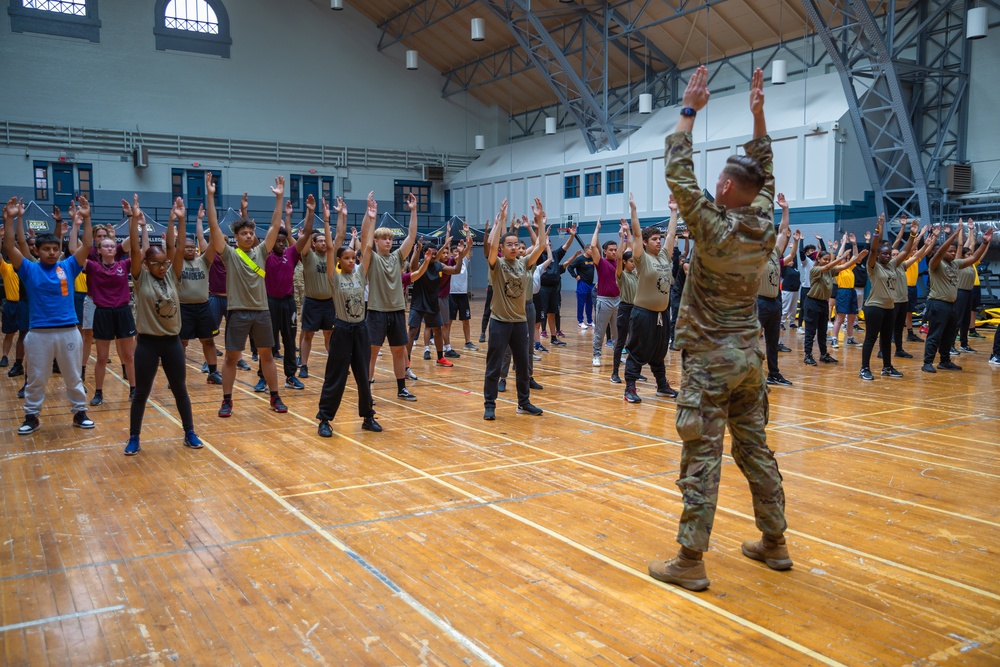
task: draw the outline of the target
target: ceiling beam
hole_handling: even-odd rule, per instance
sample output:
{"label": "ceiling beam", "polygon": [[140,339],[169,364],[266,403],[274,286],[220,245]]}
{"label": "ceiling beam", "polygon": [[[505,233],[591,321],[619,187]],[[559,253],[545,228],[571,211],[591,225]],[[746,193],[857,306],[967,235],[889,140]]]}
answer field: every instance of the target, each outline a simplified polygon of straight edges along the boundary
{"label": "ceiling beam", "polygon": [[440,22],[461,10],[476,4],[479,0],[419,0],[405,9],[399,12],[377,26],[381,32],[377,48],[380,51]]}

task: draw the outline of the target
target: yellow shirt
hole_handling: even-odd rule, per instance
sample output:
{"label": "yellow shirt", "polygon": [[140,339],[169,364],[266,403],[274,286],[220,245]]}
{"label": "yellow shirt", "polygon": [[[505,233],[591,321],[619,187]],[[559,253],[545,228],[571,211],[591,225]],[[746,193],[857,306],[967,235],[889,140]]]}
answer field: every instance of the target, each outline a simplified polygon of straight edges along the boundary
{"label": "yellow shirt", "polygon": [[906,268],[906,279],[908,287],[914,287],[917,285],[917,281],[919,277],[919,262],[915,262]]}
{"label": "yellow shirt", "polygon": [[0,259],[0,276],[2,276],[4,283],[4,290],[7,301],[15,302],[19,302],[19,278],[12,264],[1,258]]}
{"label": "yellow shirt", "polygon": [[75,278],[74,284],[74,288],[76,292],[87,293],[88,289],[87,282],[87,276],[82,270],[76,279]]}
{"label": "yellow shirt", "polygon": [[977,261],[973,266],[976,270],[975,277],[974,286],[980,286],[980,277],[978,273],[978,266],[980,262]]}
{"label": "yellow shirt", "polygon": [[853,289],[855,286],[855,277],[851,268],[838,272],[836,279],[838,288],[848,288]]}

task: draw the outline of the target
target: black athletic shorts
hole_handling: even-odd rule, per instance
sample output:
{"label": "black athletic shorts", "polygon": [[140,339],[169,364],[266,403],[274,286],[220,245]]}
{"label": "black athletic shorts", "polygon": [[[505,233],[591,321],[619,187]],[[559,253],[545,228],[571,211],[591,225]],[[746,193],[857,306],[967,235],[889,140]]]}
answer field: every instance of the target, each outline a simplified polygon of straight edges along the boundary
{"label": "black athletic shorts", "polygon": [[23,330],[20,325],[20,310],[27,310],[27,304],[22,308],[19,301],[8,301],[3,303],[1,320],[2,318],[2,334],[12,334],[19,331],[28,331],[26,326]]}
{"label": "black athletic shorts", "polygon": [[542,286],[539,291],[538,296],[538,302],[536,302],[536,313],[558,313],[560,305],[560,290],[558,286]]}
{"label": "black athletic shorts", "polygon": [[449,320],[455,320],[466,321],[471,319],[471,312],[469,298],[469,294],[451,294],[449,297]]}
{"label": "black athletic shorts", "polygon": [[335,309],[332,298],[323,300],[305,297],[302,306],[302,315],[301,322],[303,331],[315,332],[319,331],[332,330],[334,326],[334,322],[336,318]]}
{"label": "black athletic shorts", "polygon": [[130,305],[125,305],[114,308],[97,307],[94,314],[93,335],[95,340],[108,341],[133,337],[136,333],[136,327],[134,318]]}
{"label": "black athletic shorts", "polygon": [[546,314],[542,306],[542,299],[540,293],[533,294],[533,301],[535,316],[535,322],[544,324],[546,316]]}
{"label": "black athletic shorts", "polygon": [[907,286],[908,300],[908,312],[913,312],[917,310],[918,304],[918,290],[916,286]]}
{"label": "black athletic shorts", "polygon": [[978,311],[978,310],[982,304],[982,296],[981,285],[974,285],[972,288],[971,304],[973,311]]}
{"label": "black athletic shorts", "polygon": [[220,333],[209,301],[198,304],[180,304],[181,322],[180,339],[184,341],[196,339],[200,340],[213,338]]}
{"label": "black athletic shorts", "polygon": [[440,328],[443,324],[443,320],[440,312],[429,312],[421,311],[411,308],[408,323],[410,328],[419,328],[423,322],[428,328]]}
{"label": "black athletic shorts", "polygon": [[406,346],[408,340],[408,334],[406,324],[405,311],[386,312],[369,310],[366,319],[371,345],[380,348],[387,339],[390,347]]}

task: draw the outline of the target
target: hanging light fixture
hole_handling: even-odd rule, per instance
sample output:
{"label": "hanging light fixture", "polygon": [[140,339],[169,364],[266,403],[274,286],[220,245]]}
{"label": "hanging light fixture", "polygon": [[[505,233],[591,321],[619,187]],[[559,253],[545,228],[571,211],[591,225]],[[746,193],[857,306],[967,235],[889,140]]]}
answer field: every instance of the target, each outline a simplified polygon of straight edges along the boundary
{"label": "hanging light fixture", "polygon": [[771,78],[771,83],[775,85],[781,85],[786,83],[787,79],[787,63],[784,59],[780,59],[772,61]]}
{"label": "hanging light fixture", "polygon": [[545,117],[545,134],[550,135],[556,134],[557,126],[557,119],[554,117]]}
{"label": "hanging light fixture", "polygon": [[343,10],[343,0],[330,0],[330,6],[331,10],[338,11]]}
{"label": "hanging light fixture", "polygon": [[418,52],[417,50],[406,50],[406,70],[417,70],[419,65]]}
{"label": "hanging light fixture", "polygon": [[481,151],[485,149],[485,139],[484,135],[478,134],[475,137],[475,148],[477,151]]}
{"label": "hanging light fixture", "polygon": [[471,21],[471,40],[477,42],[485,40],[485,20],[481,18],[473,18]]}
{"label": "hanging light fixture", "polygon": [[973,7],[968,10],[966,28],[966,38],[970,40],[983,38],[987,36],[988,22],[988,7]]}
{"label": "hanging light fixture", "polygon": [[639,95],[639,114],[650,114],[652,111],[653,95],[648,93],[643,93]]}

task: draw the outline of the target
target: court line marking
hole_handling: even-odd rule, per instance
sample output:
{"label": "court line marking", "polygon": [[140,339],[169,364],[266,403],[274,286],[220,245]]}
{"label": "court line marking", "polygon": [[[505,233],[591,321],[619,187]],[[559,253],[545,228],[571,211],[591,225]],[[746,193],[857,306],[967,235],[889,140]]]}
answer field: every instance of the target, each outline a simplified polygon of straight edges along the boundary
{"label": "court line marking", "polygon": [[845,447],[875,454],[894,458],[898,458],[924,465],[932,466],[936,468],[944,468],[954,470],[973,475],[977,475],[1000,479],[1000,475],[951,465],[939,462],[929,461],[902,454],[897,454],[889,452],[882,452],[853,444],[844,444]]}
{"label": "court line marking", "polygon": [[88,616],[125,610],[125,605],[120,604],[112,606],[60,615],[8,625],[0,626],[0,633],[22,629],[41,625],[56,622],[75,619]]}

